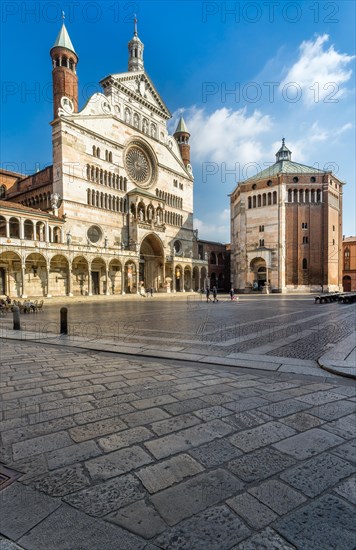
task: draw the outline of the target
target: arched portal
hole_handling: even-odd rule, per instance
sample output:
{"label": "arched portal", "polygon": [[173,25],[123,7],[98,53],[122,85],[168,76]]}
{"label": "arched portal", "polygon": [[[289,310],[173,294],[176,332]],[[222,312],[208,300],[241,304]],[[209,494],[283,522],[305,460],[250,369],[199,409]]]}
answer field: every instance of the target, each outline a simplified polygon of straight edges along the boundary
{"label": "arched portal", "polygon": [[106,286],[106,266],[105,262],[102,258],[98,257],[92,261],[91,266],[91,274],[92,294],[95,295],[102,294],[106,294],[107,291]]}
{"label": "arched portal", "polygon": [[187,293],[188,292],[192,290],[192,273],[191,268],[190,266],[186,266],[184,269],[184,289]]}
{"label": "arched portal", "polygon": [[253,274],[253,289],[256,290],[262,290],[262,289],[267,281],[267,267],[266,262],[262,257],[258,257],[253,259],[250,263],[250,267]]}
{"label": "arched portal", "polygon": [[89,272],[89,268],[87,260],[82,256],[78,256],[73,259],[72,264],[72,280],[73,282],[72,287],[72,291],[73,295],[88,295],[90,290]]}
{"label": "arched portal", "polygon": [[199,277],[199,269],[196,265],[193,269],[193,289],[194,291],[198,291],[200,288],[199,282],[200,284]]}
{"label": "arched portal", "polygon": [[152,288],[157,291],[161,288],[164,282],[164,255],[162,243],[156,235],[151,234],[146,236],[141,243],[140,250],[139,282],[141,286],[143,281],[145,289]]}

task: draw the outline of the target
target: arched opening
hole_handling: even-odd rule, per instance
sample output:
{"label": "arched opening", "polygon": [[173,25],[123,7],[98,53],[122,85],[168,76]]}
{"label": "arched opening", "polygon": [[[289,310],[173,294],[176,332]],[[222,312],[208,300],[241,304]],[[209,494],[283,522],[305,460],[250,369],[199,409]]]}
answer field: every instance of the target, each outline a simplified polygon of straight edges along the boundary
{"label": "arched opening", "polygon": [[141,243],[140,250],[139,277],[139,283],[144,285],[145,289],[153,288],[156,292],[163,288],[165,282],[164,279],[164,257],[163,246],[159,238],[155,234],[151,234],[146,236]]}
{"label": "arched opening", "polygon": [[217,264],[217,257],[215,253],[216,252],[211,252],[210,257],[210,264],[215,265]]}
{"label": "arched opening", "polygon": [[186,266],[184,269],[184,289],[187,293],[188,292],[192,290],[192,285],[191,270],[190,266]]}
{"label": "arched opening", "polygon": [[89,292],[89,283],[88,276],[89,272],[88,263],[86,259],[82,256],[78,256],[73,259],[72,264],[72,291],[73,295],[87,295]]}
{"label": "arched opening", "polygon": [[11,217],[9,221],[9,234],[10,238],[14,238],[19,239],[20,237],[20,224],[19,219],[15,218],[16,217]]}
{"label": "arched opening", "polygon": [[206,268],[204,267],[201,268],[200,283],[200,289],[205,291],[208,286],[210,289],[210,282],[208,277]]}
{"label": "arched opening", "polygon": [[216,286],[217,288],[217,276],[215,272],[212,272],[210,275],[210,287]]}
{"label": "arched opening", "polygon": [[1,216],[0,217],[0,237],[2,237],[6,238],[6,221],[5,217]]}
{"label": "arched opening", "polygon": [[50,261],[49,277],[48,290],[49,294],[55,296],[65,296],[69,291],[68,287],[69,272],[69,266],[68,261],[65,256],[61,255],[55,255]]}
{"label": "arched opening", "polygon": [[193,270],[193,289],[194,291],[198,291],[200,289],[199,282],[199,269],[198,267],[194,267]]}
{"label": "arched opening", "polygon": [[27,293],[33,296],[45,296],[47,292],[48,287],[47,272],[47,265],[46,260],[42,254],[36,253],[32,253],[27,256],[25,263],[25,273],[26,285]]}
{"label": "arched opening", "polygon": [[106,266],[105,262],[102,258],[96,257],[91,263],[91,278],[92,294],[94,295],[105,294],[107,289],[106,288],[106,282],[105,278],[106,272]]}
{"label": "arched opening", "polygon": [[125,292],[128,293],[136,293],[137,291],[137,278],[136,265],[132,262],[130,261],[125,264],[125,277],[124,281],[125,287]]}
{"label": "arched opening", "polygon": [[308,263],[306,258],[305,257],[302,261],[302,269],[305,270],[308,268]]}
{"label": "arched opening", "polygon": [[19,255],[13,252],[3,252],[0,256],[0,295],[7,295],[15,297],[21,297],[21,259]]}
{"label": "arched opening", "polygon": [[181,265],[177,265],[175,268],[175,291],[178,292],[182,291],[183,284],[183,280],[184,274]]}
{"label": "arched opening", "polygon": [[267,270],[266,261],[261,257],[257,257],[252,260],[250,264],[250,268],[253,273],[253,285],[252,283],[253,290],[260,291],[264,286],[267,281]]}
{"label": "arched opening", "polygon": [[45,224],[42,222],[37,222],[36,225],[36,240],[40,241],[44,241],[45,239]]}
{"label": "arched opening", "polygon": [[120,260],[112,260],[109,264],[109,293],[114,295],[122,293],[122,266]]}

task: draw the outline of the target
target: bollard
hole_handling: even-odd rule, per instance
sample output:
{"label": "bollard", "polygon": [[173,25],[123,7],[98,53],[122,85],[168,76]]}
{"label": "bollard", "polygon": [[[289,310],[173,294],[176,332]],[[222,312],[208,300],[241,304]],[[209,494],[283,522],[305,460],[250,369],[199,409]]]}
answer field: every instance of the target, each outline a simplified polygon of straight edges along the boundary
{"label": "bollard", "polygon": [[20,311],[19,307],[15,305],[14,307],[13,305],[13,330],[21,330],[20,319]]}
{"label": "bollard", "polygon": [[60,310],[60,334],[68,335],[68,310],[66,307],[62,307]]}

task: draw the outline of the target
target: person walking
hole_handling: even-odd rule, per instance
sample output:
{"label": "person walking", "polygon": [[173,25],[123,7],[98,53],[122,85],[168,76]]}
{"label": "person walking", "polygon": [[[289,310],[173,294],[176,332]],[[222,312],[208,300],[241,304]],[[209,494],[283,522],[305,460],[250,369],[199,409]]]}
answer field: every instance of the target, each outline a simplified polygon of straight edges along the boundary
{"label": "person walking", "polygon": [[231,302],[234,298],[234,289],[235,288],[231,287],[230,292]]}
{"label": "person walking", "polygon": [[153,289],[151,286],[150,291],[150,296],[153,297]]}
{"label": "person walking", "polygon": [[206,289],[206,294],[207,302],[211,301],[210,296],[210,289],[208,286]]}
{"label": "person walking", "polygon": [[212,291],[213,293],[213,301],[214,303],[218,302],[217,295],[217,288],[218,287],[214,286]]}

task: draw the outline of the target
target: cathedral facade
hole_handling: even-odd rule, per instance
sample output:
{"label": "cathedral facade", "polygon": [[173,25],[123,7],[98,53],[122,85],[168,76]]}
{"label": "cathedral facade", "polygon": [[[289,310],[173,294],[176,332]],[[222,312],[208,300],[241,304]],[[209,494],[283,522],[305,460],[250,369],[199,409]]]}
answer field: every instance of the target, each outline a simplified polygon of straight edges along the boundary
{"label": "cathedral facade", "polygon": [[262,291],[267,292],[326,292],[342,290],[342,208],[343,184],[332,172],[321,170],[292,161],[292,154],[285,144],[285,139],[276,155],[276,162],[253,177],[239,183],[231,195],[231,267],[233,286],[240,292]]}
{"label": "cathedral facade", "polygon": [[204,288],[207,275],[207,261],[194,253],[197,234],[193,230],[193,191],[194,181],[190,159],[189,131],[181,118],[173,136],[168,134],[167,123],[171,114],[144,69],[143,56],[144,45],[139,38],[135,20],[134,35],[128,45],[129,55],[128,72],[107,75],[100,83],[104,93],[95,93],[82,109],[78,111],[78,82],[77,71],[78,57],[64,24],[51,50],[54,108],[52,126],[53,165],[29,177],[2,171],[0,186],[0,293],[13,296],[119,294],[139,292],[141,287],[153,289],[157,292],[184,292]]}

